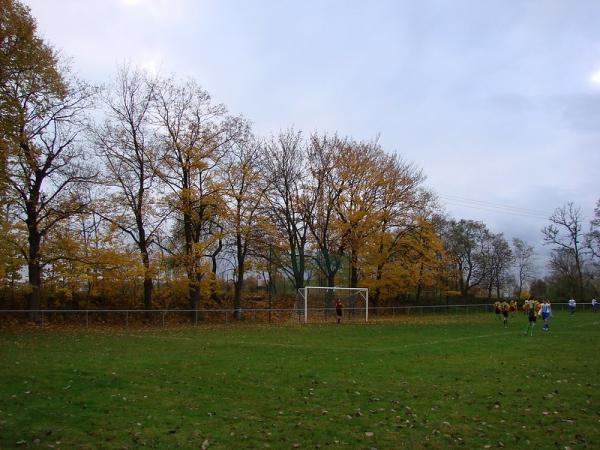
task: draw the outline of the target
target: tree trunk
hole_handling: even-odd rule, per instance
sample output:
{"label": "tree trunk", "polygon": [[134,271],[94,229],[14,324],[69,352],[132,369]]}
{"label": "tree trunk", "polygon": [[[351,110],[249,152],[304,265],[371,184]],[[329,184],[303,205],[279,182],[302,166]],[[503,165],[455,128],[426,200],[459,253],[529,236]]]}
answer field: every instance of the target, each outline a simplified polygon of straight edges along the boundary
{"label": "tree trunk", "polygon": [[146,311],[147,318],[152,307],[152,302],[153,280],[147,273],[144,278],[144,290],[143,294],[144,298],[144,308]]}
{"label": "tree trunk", "polygon": [[236,248],[237,270],[237,277],[234,283],[234,316],[238,321],[243,319],[241,304],[241,298],[245,272],[245,264],[246,248],[241,233],[237,232],[236,235]]}
{"label": "tree trunk", "polygon": [[143,301],[146,317],[148,317],[149,313],[148,311],[152,308],[152,301],[153,281],[151,275],[150,269],[150,265],[148,253],[144,246],[142,250],[142,260],[144,268],[143,296]]}
{"label": "tree trunk", "polygon": [[234,317],[238,320],[242,320],[241,298],[244,279],[245,271],[245,258],[242,251],[241,244],[241,239],[238,235],[238,253],[237,257],[238,261],[237,273],[237,277],[234,283]]}
{"label": "tree trunk", "polygon": [[576,266],[578,277],[578,291],[579,299],[583,300],[584,295],[583,290],[583,278],[580,260],[578,253],[576,251],[575,258]]}
{"label": "tree trunk", "polygon": [[193,311],[193,315],[195,318],[195,313],[198,308],[200,304],[200,278],[197,273],[191,273],[188,275],[189,285],[189,289],[188,289],[190,301],[190,306]]}
{"label": "tree trunk", "polygon": [[420,264],[419,275],[419,279],[417,284],[416,297],[415,302],[418,304],[420,301],[421,294],[422,288],[422,282],[424,267],[423,263]]}
{"label": "tree trunk", "polygon": [[28,275],[30,288],[31,290],[28,295],[28,306],[30,319],[37,322],[40,320],[41,298],[41,267],[39,259],[39,255],[41,240],[41,236],[36,226],[37,218],[34,214],[30,214],[28,218],[28,241],[29,245],[28,266]]}
{"label": "tree trunk", "polygon": [[[334,304],[335,292],[332,290],[327,290],[326,301],[326,308],[333,308]],[[330,270],[327,274],[327,286],[330,287],[334,287],[335,285],[335,277],[336,273],[331,271]]]}
{"label": "tree trunk", "polygon": [[217,249],[211,255],[211,275],[212,279],[210,297],[212,302],[220,304],[221,303],[219,297],[217,293],[217,279],[218,281],[217,272],[217,256],[221,251],[223,247],[222,239],[219,239],[219,243]]}
{"label": "tree trunk", "polygon": [[466,285],[463,276],[464,276],[463,269],[459,267],[458,281],[459,285],[459,289],[461,293],[461,296],[465,299],[468,294],[468,285]]}
{"label": "tree trunk", "polygon": [[237,276],[238,277],[234,283],[234,296],[233,300],[234,306],[234,317],[238,320],[242,320],[243,317],[241,305],[241,297],[243,285],[243,272]]}
{"label": "tree trunk", "polygon": [[[374,293],[372,300],[372,305],[375,309],[379,304],[379,302],[381,294],[381,290],[378,283],[378,285],[375,290]],[[376,279],[379,283],[382,279],[383,273],[383,265],[379,264],[377,268],[376,275]]]}
{"label": "tree trunk", "polygon": [[358,269],[357,265],[358,261],[358,256],[355,250],[351,250],[351,266],[350,287],[352,288],[356,288],[358,284]]}
{"label": "tree trunk", "polygon": [[[188,266],[187,271],[188,281],[189,285],[188,289],[190,304],[190,309],[193,310],[191,315],[193,320],[198,316],[197,310],[200,303],[200,276],[197,272],[196,265],[196,257],[194,249],[193,225],[193,221],[191,213],[192,209],[192,205],[186,200],[183,217],[185,244],[185,248]],[[184,186],[188,186],[187,179],[187,175],[186,173]]]}
{"label": "tree trunk", "polygon": [[[39,262],[37,259],[37,254],[35,257],[31,251],[30,254],[30,260],[28,263],[28,273],[30,288],[31,290],[28,295],[28,308],[30,311],[30,319],[36,322],[39,322],[40,316],[39,310],[41,309],[41,294],[40,290],[41,286],[41,270]],[[36,259],[31,260],[32,257]]]}

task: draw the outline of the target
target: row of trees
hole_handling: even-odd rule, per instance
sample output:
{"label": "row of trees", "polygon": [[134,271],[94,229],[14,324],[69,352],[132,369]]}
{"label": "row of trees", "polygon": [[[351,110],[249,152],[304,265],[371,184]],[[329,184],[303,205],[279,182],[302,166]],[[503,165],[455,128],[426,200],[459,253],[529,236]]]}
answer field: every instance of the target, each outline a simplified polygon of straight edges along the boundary
{"label": "row of trees", "polygon": [[548,265],[550,272],[548,276],[543,279],[537,280],[534,285],[536,292],[548,294],[558,298],[572,296],[583,299],[599,294],[600,288],[599,280],[600,270],[600,199],[594,209],[594,216],[587,227],[580,207],[573,203],[569,203],[556,209],[554,213],[550,218],[550,224],[542,230],[545,243],[553,247]]}
{"label": "row of trees", "polygon": [[[0,0],[0,83],[0,198],[2,209],[0,220],[0,277],[8,290],[22,289],[23,267],[27,269],[28,308],[40,309],[43,286],[68,293],[110,291],[141,285],[142,308],[152,309],[155,287],[166,287],[169,296],[185,298],[190,308],[223,300],[219,285],[229,273],[233,281],[232,306],[241,311],[244,279],[265,276],[271,288],[273,278],[286,277],[295,289],[319,278],[324,285],[370,286],[374,304],[411,293],[418,301],[423,293],[457,291],[463,296],[478,294],[501,296],[514,289],[519,296],[533,276],[533,248],[517,238],[511,246],[501,234],[491,233],[483,223],[443,218],[434,196],[424,185],[425,177],[420,169],[385,150],[376,142],[324,133],[305,135],[293,128],[264,139],[253,135],[249,121],[231,114],[195,82],[152,76],[131,67],[122,67],[111,82],[99,89],[77,79],[59,58],[56,51],[37,36],[35,23],[28,9],[15,0]],[[583,284],[582,252],[577,243],[574,255],[562,249],[561,231],[566,225],[556,216],[544,233],[556,246],[556,261],[568,254],[576,263],[580,288]],[[587,246],[598,254],[597,218]],[[127,296],[137,298],[135,291],[126,291]]]}

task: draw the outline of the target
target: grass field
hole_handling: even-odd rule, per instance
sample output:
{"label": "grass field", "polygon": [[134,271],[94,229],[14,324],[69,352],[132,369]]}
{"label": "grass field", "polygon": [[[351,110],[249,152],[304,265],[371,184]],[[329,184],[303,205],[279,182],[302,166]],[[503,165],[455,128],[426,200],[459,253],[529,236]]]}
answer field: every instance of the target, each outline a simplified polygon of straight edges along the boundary
{"label": "grass field", "polygon": [[543,333],[539,324],[533,337],[522,335],[526,319],[520,313],[506,330],[492,314],[412,317],[401,321],[364,325],[253,326],[239,325],[171,329],[115,331],[16,330],[0,332],[0,448],[124,449],[141,448],[396,448],[600,448],[600,314],[578,313],[573,317],[560,313],[553,318],[551,333]]}

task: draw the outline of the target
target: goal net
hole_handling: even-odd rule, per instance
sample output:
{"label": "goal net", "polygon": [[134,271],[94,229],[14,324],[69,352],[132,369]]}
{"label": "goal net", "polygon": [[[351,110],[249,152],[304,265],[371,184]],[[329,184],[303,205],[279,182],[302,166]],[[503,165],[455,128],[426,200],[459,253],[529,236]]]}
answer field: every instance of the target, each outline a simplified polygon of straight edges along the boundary
{"label": "goal net", "polygon": [[309,321],[335,321],[337,316],[336,311],[336,304],[338,300],[342,304],[342,321],[368,321],[368,307],[369,295],[368,288],[320,287],[322,286],[308,286],[303,288],[298,289],[297,298],[297,308],[299,315],[303,315],[305,324]]}

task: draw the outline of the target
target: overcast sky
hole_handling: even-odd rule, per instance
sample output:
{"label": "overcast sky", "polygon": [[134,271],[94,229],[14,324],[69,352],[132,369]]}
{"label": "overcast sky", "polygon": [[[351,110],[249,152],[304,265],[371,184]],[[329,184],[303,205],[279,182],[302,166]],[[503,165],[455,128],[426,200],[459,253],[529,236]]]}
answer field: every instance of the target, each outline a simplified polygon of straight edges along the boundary
{"label": "overcast sky", "polygon": [[370,140],[379,135],[382,145],[425,170],[428,186],[436,191],[450,216],[484,221],[492,231],[530,241],[543,255],[541,230],[552,211],[570,200],[580,205],[588,222],[600,193],[600,0],[403,1],[161,0],[25,0],[38,22],[39,33],[70,58],[80,76],[97,84],[106,81],[125,60],[154,71],[195,78],[215,99],[253,122],[257,134],[264,135],[293,126],[307,132],[319,130]]}

